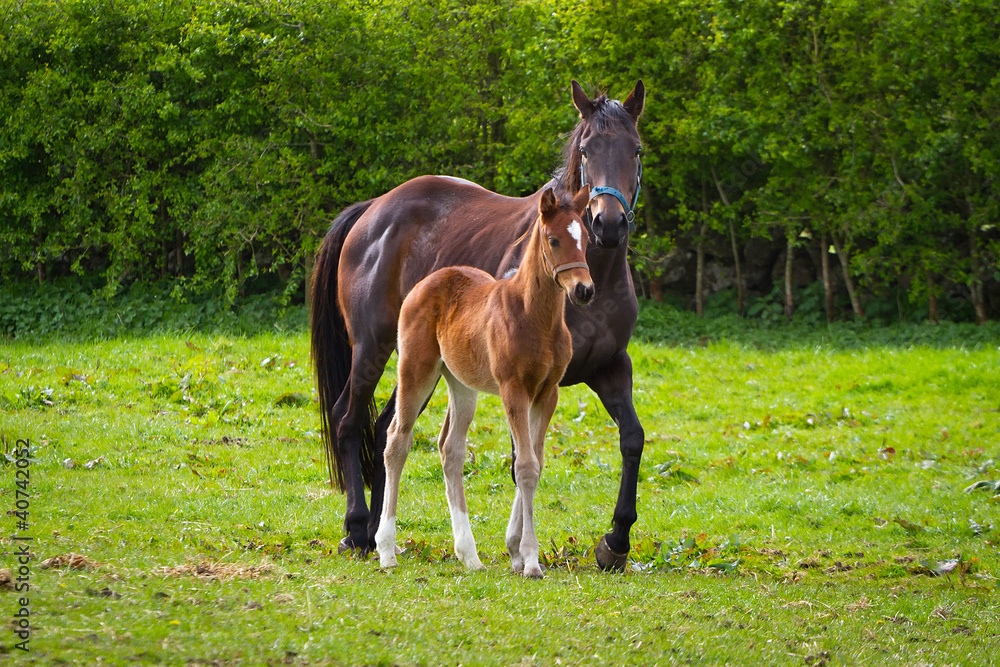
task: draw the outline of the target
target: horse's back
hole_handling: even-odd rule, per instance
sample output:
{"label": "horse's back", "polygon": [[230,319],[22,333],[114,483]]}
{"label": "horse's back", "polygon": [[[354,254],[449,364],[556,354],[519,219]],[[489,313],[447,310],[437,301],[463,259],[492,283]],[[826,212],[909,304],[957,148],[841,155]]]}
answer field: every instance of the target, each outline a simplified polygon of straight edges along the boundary
{"label": "horse's back", "polygon": [[508,254],[511,245],[534,219],[537,205],[536,197],[514,198],[500,195],[463,179],[437,176],[422,176],[406,182],[374,200],[351,230],[344,242],[339,266],[338,297],[351,340],[357,340],[364,330],[376,332],[379,340],[393,340],[403,299],[417,283],[437,269],[462,265],[476,267],[494,275]]}

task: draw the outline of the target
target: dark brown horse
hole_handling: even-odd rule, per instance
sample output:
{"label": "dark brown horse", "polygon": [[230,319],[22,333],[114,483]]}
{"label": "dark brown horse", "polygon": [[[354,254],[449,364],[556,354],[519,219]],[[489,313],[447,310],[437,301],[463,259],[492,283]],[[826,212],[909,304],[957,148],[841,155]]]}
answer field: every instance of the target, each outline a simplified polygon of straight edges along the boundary
{"label": "dark brown horse", "polygon": [[[323,435],[332,479],[347,493],[343,549],[372,550],[379,520],[385,479],[383,459],[387,429],[395,410],[395,392],[379,416],[373,400],[375,389],[396,344],[398,315],[405,295],[422,279],[441,267],[468,265],[499,277],[518,265],[525,246],[516,242],[535,220],[543,190],[524,198],[504,197],[465,180],[423,175],[379,197],[345,209],[333,223],[317,254],[312,295],[312,356],[317,375]],[[629,531],[636,519],[636,486],[645,436],[632,403],[632,364],[626,350],[636,322],[637,302],[626,258],[641,175],[637,121],[643,109],[645,90],[641,80],[621,104],[604,96],[592,99],[573,81],[573,100],[581,118],[565,148],[565,164],[550,184],[566,200],[586,182],[594,186],[586,220],[592,244],[587,248],[587,261],[597,291],[592,304],[585,308],[567,304],[565,318],[573,339],[573,355],[560,385],[586,384],[593,389],[619,428],[623,467],[612,530],[599,541],[595,555],[601,568],[624,568],[629,547]],[[365,486],[372,488],[370,512],[365,497]]]}

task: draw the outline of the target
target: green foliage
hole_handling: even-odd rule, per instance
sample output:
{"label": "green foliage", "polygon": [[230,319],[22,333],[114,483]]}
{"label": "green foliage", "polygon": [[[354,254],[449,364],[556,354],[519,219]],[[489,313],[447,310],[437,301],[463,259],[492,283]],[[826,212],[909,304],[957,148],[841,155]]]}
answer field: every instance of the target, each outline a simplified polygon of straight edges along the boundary
{"label": "green foliage", "polygon": [[[198,291],[222,289],[230,301],[260,274],[278,274],[290,293],[300,291],[313,253],[330,219],[345,205],[381,194],[416,174],[456,174],[512,196],[536,191],[559,163],[558,148],[576,118],[567,92],[570,77],[620,96],[642,77],[649,92],[642,124],[645,172],[635,259],[641,274],[656,277],[673,246],[761,237],[838,241],[845,263],[876,310],[887,289],[899,292],[892,302],[924,303],[930,293],[971,303],[944,316],[980,320],[997,309],[985,292],[1000,278],[1000,202],[995,192],[1000,148],[992,121],[1000,112],[995,6],[984,0],[893,3],[704,0],[567,3],[505,0],[354,0],[113,2],[109,0],[25,0],[0,10],[0,277],[99,275],[108,296],[135,282],[184,276]],[[769,298],[747,307],[769,321],[779,299]],[[799,306],[813,314],[812,293]]]}
{"label": "green foliage", "polygon": [[185,283],[174,281],[147,283],[138,282],[110,296],[94,283],[69,279],[58,279],[40,285],[33,283],[17,284],[0,288],[0,337],[19,339],[42,340],[58,336],[64,339],[99,339],[139,333],[198,331],[239,334],[252,334],[270,330],[303,330],[309,317],[303,305],[293,305],[283,294],[270,292],[237,298],[232,302],[221,289],[189,291]]}
{"label": "green foliage", "polygon": [[777,287],[771,296],[751,302],[751,309],[769,309],[766,316],[759,312],[756,318],[739,318],[727,305],[730,294],[720,293],[721,305],[713,305],[705,318],[669,305],[642,300],[635,335],[639,340],[676,345],[706,345],[715,341],[724,341],[757,349],[772,350],[791,345],[814,345],[846,350],[885,346],[926,346],[940,348],[959,346],[995,349],[1000,338],[1000,323],[992,322],[977,326],[970,322],[944,322],[933,324],[918,319],[901,323],[894,320],[850,321],[818,325],[820,314],[818,305],[810,310],[798,310],[791,323],[787,323],[780,306]]}

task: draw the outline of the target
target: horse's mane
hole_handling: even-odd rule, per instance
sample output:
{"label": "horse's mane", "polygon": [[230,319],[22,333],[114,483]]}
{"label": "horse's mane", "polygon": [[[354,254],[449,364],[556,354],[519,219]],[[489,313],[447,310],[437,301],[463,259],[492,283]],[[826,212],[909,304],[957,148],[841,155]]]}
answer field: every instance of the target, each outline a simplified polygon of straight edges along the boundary
{"label": "horse's mane", "polygon": [[595,109],[589,119],[581,119],[569,136],[563,148],[563,165],[554,175],[557,187],[557,197],[561,202],[570,199],[582,186],[579,175],[582,160],[579,148],[581,137],[588,128],[600,134],[608,134],[632,127],[635,121],[619,100],[610,100],[604,92],[594,100]]}

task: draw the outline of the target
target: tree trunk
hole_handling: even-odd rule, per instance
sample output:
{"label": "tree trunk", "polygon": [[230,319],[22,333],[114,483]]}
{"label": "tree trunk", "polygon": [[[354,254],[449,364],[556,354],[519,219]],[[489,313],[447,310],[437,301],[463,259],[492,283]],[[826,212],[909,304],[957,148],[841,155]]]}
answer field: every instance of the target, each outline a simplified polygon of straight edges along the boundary
{"label": "tree trunk", "polygon": [[[169,242],[164,238],[163,253],[163,260],[160,269],[160,279],[164,281],[169,271],[169,259],[170,251]],[[161,199],[158,205],[161,229],[167,229],[167,219],[165,202]]]}
{"label": "tree trunk", "polygon": [[825,302],[825,310],[828,323],[832,323],[835,318],[835,301],[829,263],[829,247],[830,247],[826,233],[821,234],[821,246],[820,253],[821,259],[822,277],[824,286]]}
{"label": "tree trunk", "polygon": [[902,324],[904,321],[905,314],[902,296],[904,292],[903,287],[904,280],[907,275],[902,273],[897,276],[897,290],[896,295],[898,324]]}
{"label": "tree trunk", "polygon": [[696,266],[696,284],[695,305],[696,313],[701,317],[704,312],[704,238],[707,232],[707,216],[708,212],[707,189],[705,181],[702,181],[702,207],[705,218],[701,226],[697,241],[696,252],[697,261]]}
{"label": "tree trunk", "polygon": [[315,250],[309,250],[305,252],[304,260],[305,278],[305,301],[307,308],[312,309],[312,298],[313,276],[315,261]]}
{"label": "tree trunk", "polygon": [[736,275],[737,301],[737,309],[738,315],[742,317],[744,312],[744,301],[743,280],[738,245],[733,220],[729,219],[729,228],[734,259],[734,263]]}
{"label": "tree trunk", "polygon": [[[736,275],[737,299],[737,309],[738,315],[742,316],[744,308],[743,282],[739,252],[734,224],[731,217],[729,220],[729,229],[734,259],[734,263]],[[728,208],[730,204],[729,200],[713,166],[712,165],[711,170],[715,184],[723,204]]]}
{"label": "tree trunk", "polygon": [[977,325],[982,325],[986,323],[988,319],[983,286],[983,282],[981,278],[981,261],[979,243],[975,224],[971,228],[970,238],[971,276],[969,281],[969,285],[975,313],[975,321]]}
{"label": "tree trunk", "polygon": [[929,309],[929,313],[928,318],[931,323],[936,324],[939,322],[938,308],[938,304],[935,281],[932,272],[928,271],[926,273],[926,280],[928,293]]}
{"label": "tree trunk", "polygon": [[695,307],[696,313],[701,317],[704,313],[704,236],[707,231],[707,223],[703,223],[700,232],[696,248],[697,257]]}
{"label": "tree trunk", "polygon": [[[654,238],[656,234],[653,224],[651,212],[655,209],[655,206],[652,194],[646,194],[646,206],[643,207],[643,218],[646,231],[649,238]],[[657,273],[655,269],[650,269],[648,277],[648,296],[657,303],[661,303],[663,298],[662,291],[662,287],[658,279]],[[640,279],[637,283],[643,291],[643,297],[647,296],[644,288],[643,283]]]}
{"label": "tree trunk", "polygon": [[648,280],[648,285],[649,295],[652,300],[658,303],[661,303],[663,298],[662,289],[657,277],[653,275],[651,275]]}
{"label": "tree trunk", "polygon": [[794,237],[788,236],[786,246],[786,257],[784,274],[785,290],[785,300],[784,312],[787,322],[791,323],[795,308],[794,300],[793,285],[794,247]]}
{"label": "tree trunk", "polygon": [[970,285],[972,299],[975,311],[975,321],[977,325],[982,325],[986,323],[988,319],[985,302],[983,286],[982,282],[975,277]]}
{"label": "tree trunk", "polygon": [[835,250],[841,265],[846,288],[849,295],[855,317],[859,319],[864,319],[865,315],[859,297],[849,270],[849,256],[835,233],[831,235],[832,237]]}
{"label": "tree trunk", "polygon": [[181,230],[177,229],[175,233],[175,244],[176,262],[177,276],[184,276],[184,245],[183,234]]}

